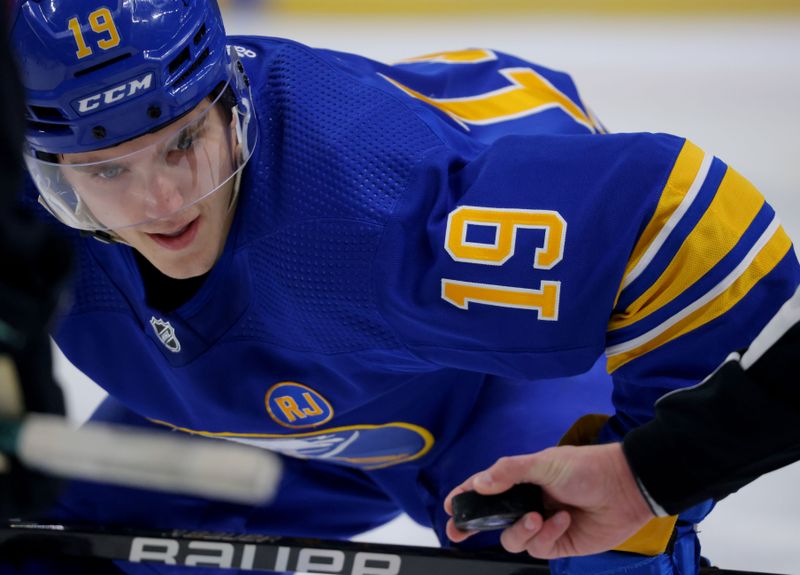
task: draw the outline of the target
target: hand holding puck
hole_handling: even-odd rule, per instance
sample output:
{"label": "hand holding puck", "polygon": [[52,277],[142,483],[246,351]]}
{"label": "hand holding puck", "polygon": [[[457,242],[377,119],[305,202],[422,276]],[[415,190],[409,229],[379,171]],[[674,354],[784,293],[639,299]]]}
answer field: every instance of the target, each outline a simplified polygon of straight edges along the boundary
{"label": "hand holding puck", "polygon": [[483,531],[499,529],[503,529],[511,525],[528,512],[534,511],[544,513],[541,488],[537,485],[525,483],[516,485],[507,491],[494,495],[483,495],[473,491],[462,493],[454,497],[452,501],[453,518],[456,527],[463,531]]}

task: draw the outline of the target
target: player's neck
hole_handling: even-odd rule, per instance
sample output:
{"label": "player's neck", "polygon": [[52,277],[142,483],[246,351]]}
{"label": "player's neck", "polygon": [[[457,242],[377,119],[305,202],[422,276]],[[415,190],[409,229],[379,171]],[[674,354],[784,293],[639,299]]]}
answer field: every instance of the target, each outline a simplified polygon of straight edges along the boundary
{"label": "player's neck", "polygon": [[193,297],[203,284],[208,274],[186,279],[174,279],[163,274],[138,252],[134,250],[135,259],[143,281],[146,301],[149,306],[163,313],[174,311]]}

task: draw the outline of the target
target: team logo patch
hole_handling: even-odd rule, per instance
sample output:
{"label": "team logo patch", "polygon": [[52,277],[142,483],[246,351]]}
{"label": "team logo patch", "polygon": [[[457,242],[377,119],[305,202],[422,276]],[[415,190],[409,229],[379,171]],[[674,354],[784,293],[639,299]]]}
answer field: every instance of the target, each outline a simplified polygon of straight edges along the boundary
{"label": "team logo patch", "polygon": [[181,351],[181,345],[176,335],[175,330],[168,321],[164,321],[153,316],[150,321],[150,323],[159,339],[168,350],[172,352],[177,353]]}
{"label": "team logo patch", "polygon": [[425,429],[409,423],[395,422],[381,425],[352,425],[317,431],[284,435],[239,437],[226,435],[226,439],[304,459],[315,459],[367,470],[381,469],[420,458],[430,450],[434,443],[434,437]]}
{"label": "team logo patch", "polygon": [[280,425],[289,428],[304,428],[318,426],[328,422],[333,416],[333,410],[329,402],[320,394],[307,386],[293,382],[281,382],[272,386],[268,391],[265,398],[266,408],[273,420]]}

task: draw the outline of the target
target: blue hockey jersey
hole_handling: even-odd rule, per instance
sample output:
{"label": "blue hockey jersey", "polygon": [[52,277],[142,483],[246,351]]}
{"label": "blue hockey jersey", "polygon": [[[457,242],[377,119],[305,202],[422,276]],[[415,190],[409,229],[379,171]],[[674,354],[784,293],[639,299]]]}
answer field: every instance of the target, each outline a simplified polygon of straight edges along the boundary
{"label": "blue hockey jersey", "polygon": [[[129,247],[78,239],[80,259],[72,306],[59,322],[55,340],[71,361],[131,410],[168,428],[254,444],[288,454],[369,470],[436,461],[484,407],[480,394],[489,377],[521,383],[562,378],[582,373],[604,360],[613,380],[615,417],[604,433],[609,438],[651,418],[653,401],[670,390],[698,383],[732,351],[746,346],[800,283],[796,256],[771,207],[745,177],[681,137],[649,134],[608,134],[582,102],[570,77],[497,52],[473,50],[435,54],[388,66],[352,55],[313,49],[282,39],[232,37],[253,86],[260,141],[243,175],[236,216],[223,254],[194,298],[168,314],[149,307],[133,255]],[[535,427],[549,406],[531,402],[516,413]]]}
{"label": "blue hockey jersey", "polygon": [[605,351],[616,382],[617,407],[627,426],[647,420],[654,400],[668,390],[698,382],[732,350],[742,348],[790,294],[798,282],[796,258],[770,207],[740,174],[685,140],[663,135],[604,135],[568,77],[495,52],[479,50],[437,54],[388,67],[350,55],[312,50],[287,41],[233,38],[254,85],[261,140],[242,181],[241,203],[225,252],[196,298],[164,316],[147,306],[130,248],[84,241],[74,306],[61,321],[56,340],[73,362],[117,398],[145,416],[182,429],[236,438],[307,456],[326,457],[370,468],[419,458],[472,407],[474,385],[488,373],[523,379],[553,378],[586,371]]}

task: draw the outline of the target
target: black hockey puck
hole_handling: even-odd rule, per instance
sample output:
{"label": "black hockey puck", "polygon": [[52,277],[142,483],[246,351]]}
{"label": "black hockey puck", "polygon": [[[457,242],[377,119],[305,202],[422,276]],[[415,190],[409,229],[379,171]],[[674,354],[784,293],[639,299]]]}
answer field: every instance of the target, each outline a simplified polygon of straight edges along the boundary
{"label": "black hockey puck", "polygon": [[535,511],[540,513],[544,511],[541,488],[537,485],[531,484],[518,484],[507,491],[494,495],[483,495],[473,491],[465,492],[454,497],[452,501],[453,518],[456,527],[463,531],[482,531],[502,529],[511,525],[528,512]]}

